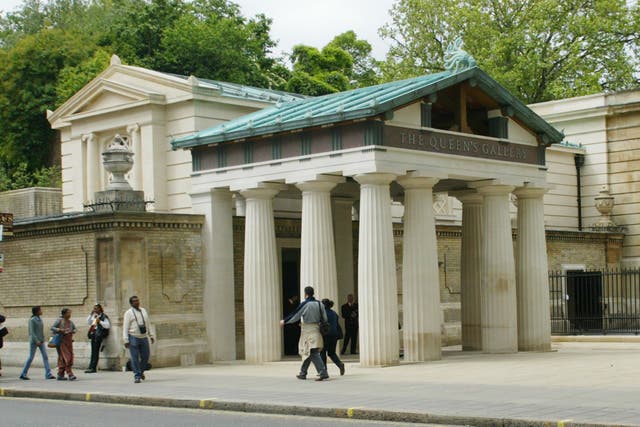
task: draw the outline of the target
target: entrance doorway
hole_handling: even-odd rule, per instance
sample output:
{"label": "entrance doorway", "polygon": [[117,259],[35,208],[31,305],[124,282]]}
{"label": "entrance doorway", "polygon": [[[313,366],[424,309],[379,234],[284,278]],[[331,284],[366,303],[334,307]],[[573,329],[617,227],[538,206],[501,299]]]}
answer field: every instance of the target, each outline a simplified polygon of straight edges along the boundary
{"label": "entrance doorway", "polygon": [[[300,248],[282,248],[281,256],[282,262],[282,274],[283,318],[288,315],[296,309],[300,302],[300,265],[301,253]],[[298,355],[298,342],[300,335],[300,329],[299,324],[286,325],[283,329],[284,355]]]}
{"label": "entrance doorway", "polygon": [[601,332],[603,325],[602,290],[602,272],[567,271],[567,281],[568,313],[572,328],[578,332],[586,332],[590,331]]}

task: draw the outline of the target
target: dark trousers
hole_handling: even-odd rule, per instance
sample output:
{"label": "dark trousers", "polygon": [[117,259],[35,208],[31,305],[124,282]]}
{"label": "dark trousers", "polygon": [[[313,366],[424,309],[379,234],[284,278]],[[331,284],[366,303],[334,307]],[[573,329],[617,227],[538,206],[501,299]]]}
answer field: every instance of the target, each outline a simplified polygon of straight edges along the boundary
{"label": "dark trousers", "polygon": [[310,356],[305,359],[302,364],[300,371],[300,375],[305,376],[307,375],[308,369],[312,361],[317,371],[320,376],[328,376],[325,365],[322,361],[320,354],[320,349],[315,348],[310,350]]}
{"label": "dark trousers", "polygon": [[351,344],[350,349],[351,354],[355,354],[356,352],[358,333],[358,325],[348,325],[348,323],[345,327],[345,333],[342,347],[341,354],[344,354],[349,343]]}
{"label": "dark trousers", "polygon": [[103,340],[101,336],[97,338],[95,337],[91,339],[91,352],[90,363],[88,369],[91,370],[97,370],[98,363],[99,359],[99,355]]}
{"label": "dark trousers", "polygon": [[324,347],[321,353],[321,358],[326,367],[327,361],[327,355],[339,368],[343,366],[343,364],[336,353],[337,337],[333,336],[323,336],[324,343]]}

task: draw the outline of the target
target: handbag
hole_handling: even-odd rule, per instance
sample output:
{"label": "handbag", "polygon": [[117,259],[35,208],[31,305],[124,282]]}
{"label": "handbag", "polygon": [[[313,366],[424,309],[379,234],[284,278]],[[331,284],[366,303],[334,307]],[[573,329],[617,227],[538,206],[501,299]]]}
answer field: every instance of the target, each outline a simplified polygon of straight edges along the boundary
{"label": "handbag", "polygon": [[51,336],[47,344],[48,347],[50,348],[54,348],[58,347],[61,343],[62,339],[62,335],[61,334],[57,334],[52,336]]}
{"label": "handbag", "polygon": [[[323,319],[321,315],[319,323],[318,321],[320,333],[324,336],[329,334],[330,330],[330,324],[326,321],[323,320]],[[323,307],[321,306],[321,302],[317,301],[320,307],[320,316],[322,313]]]}

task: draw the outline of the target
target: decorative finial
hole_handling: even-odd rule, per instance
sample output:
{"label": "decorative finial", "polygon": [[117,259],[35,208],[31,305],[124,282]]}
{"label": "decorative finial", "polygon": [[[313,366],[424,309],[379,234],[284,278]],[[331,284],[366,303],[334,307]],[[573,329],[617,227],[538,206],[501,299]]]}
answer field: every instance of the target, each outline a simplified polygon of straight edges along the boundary
{"label": "decorative finial", "polygon": [[455,73],[477,66],[476,60],[472,56],[462,49],[463,41],[461,37],[457,37],[446,49],[444,55],[444,66],[447,71]]}
{"label": "decorative finial", "polygon": [[111,57],[110,61],[110,65],[121,65],[122,63],[120,58],[115,54],[114,53]]}

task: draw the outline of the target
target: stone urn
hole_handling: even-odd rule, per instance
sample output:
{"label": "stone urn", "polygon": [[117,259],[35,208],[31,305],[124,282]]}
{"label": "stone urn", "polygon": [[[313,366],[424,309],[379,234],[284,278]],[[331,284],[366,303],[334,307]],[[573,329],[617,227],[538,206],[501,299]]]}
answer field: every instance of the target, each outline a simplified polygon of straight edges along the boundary
{"label": "stone urn", "polygon": [[103,163],[105,170],[111,174],[111,179],[106,190],[132,190],[131,186],[125,178],[125,174],[129,172],[133,166],[133,153],[128,147],[120,135],[116,135],[113,141],[102,153]]}
{"label": "stone urn", "polygon": [[599,193],[599,194],[595,199],[595,206],[601,215],[601,217],[598,221],[594,226],[599,227],[611,227],[617,225],[611,220],[611,215],[614,205],[614,197],[610,195],[608,188],[605,185]]}

